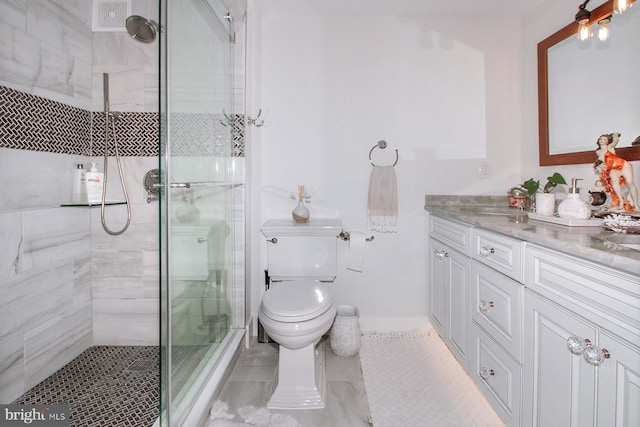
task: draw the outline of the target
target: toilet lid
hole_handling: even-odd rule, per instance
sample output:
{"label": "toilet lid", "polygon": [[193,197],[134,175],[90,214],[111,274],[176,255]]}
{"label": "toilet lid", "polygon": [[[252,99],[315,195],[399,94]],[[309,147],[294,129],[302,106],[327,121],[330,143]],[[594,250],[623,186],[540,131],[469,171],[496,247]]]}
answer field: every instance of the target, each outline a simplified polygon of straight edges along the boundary
{"label": "toilet lid", "polygon": [[295,322],[307,320],[314,318],[326,311],[333,303],[327,286],[321,282],[311,281],[290,281],[273,287],[265,293],[262,299],[262,309],[265,315],[275,320],[286,322]]}

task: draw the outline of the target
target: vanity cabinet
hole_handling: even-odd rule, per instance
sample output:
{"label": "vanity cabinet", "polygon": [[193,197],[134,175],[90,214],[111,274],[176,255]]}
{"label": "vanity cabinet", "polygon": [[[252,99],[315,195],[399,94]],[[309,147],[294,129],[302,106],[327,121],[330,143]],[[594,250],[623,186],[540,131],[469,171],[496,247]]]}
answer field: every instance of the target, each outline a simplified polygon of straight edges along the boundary
{"label": "vanity cabinet", "polygon": [[429,291],[429,314],[432,324],[462,366],[467,369],[468,333],[469,314],[468,309],[470,266],[469,247],[470,227],[465,225],[435,217],[429,217],[429,224],[430,236],[428,241]]}
{"label": "vanity cabinet", "polygon": [[469,373],[503,420],[510,426],[520,426],[522,379],[522,320],[524,287],[522,283],[523,267],[524,242],[484,230],[473,228],[471,233],[472,249],[471,282],[471,294],[469,310],[471,314],[471,335]]}
{"label": "vanity cabinet", "polygon": [[524,374],[523,425],[545,427],[640,426],[640,409],[637,404],[640,394],[640,282],[638,277],[562,253],[534,245],[528,245],[525,256],[525,317]]}

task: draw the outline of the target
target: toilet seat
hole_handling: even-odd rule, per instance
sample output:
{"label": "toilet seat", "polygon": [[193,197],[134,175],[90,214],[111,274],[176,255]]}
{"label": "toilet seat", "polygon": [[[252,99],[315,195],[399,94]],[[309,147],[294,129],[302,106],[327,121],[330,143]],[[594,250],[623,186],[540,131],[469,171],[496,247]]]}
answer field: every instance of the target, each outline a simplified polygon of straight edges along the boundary
{"label": "toilet seat", "polygon": [[329,309],[333,304],[328,288],[324,283],[313,281],[290,281],[273,287],[265,293],[262,299],[262,310],[265,315],[271,319],[282,322],[291,323],[306,321],[317,317]]}

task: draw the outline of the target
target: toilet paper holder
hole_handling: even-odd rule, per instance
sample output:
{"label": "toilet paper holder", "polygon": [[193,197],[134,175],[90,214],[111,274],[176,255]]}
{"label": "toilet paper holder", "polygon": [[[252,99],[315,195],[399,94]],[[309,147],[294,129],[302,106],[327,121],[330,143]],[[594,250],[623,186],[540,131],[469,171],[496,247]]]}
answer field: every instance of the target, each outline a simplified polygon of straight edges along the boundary
{"label": "toilet paper holder", "polygon": [[[341,239],[341,240],[348,241],[350,240],[350,233],[346,231],[342,230],[337,237]],[[365,238],[366,241],[369,242],[375,239],[375,238],[373,235],[370,237]]]}

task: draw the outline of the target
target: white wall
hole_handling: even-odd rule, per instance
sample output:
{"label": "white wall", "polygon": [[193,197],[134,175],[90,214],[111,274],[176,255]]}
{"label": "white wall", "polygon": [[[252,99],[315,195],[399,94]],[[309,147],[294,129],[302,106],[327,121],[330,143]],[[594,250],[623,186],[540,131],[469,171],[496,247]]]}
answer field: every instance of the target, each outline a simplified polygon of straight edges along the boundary
{"label": "white wall", "polygon": [[[397,234],[375,234],[376,239],[367,245],[364,273],[357,273],[345,269],[347,243],[339,242],[339,272],[331,291],[338,303],[358,305],[362,318],[423,318],[427,313],[424,194],[503,194],[520,180],[520,40],[503,34],[521,34],[519,22],[502,19],[483,23],[479,33],[477,20],[378,16],[340,17],[260,15],[250,2],[249,51],[253,58],[249,65],[249,98],[247,114],[251,116],[261,107],[267,124],[250,130],[249,151],[252,194],[249,238],[252,242],[252,314],[257,311],[263,287],[262,271],[266,266],[265,244],[258,226],[270,217],[288,217],[295,204],[289,197],[300,183],[312,188],[311,216],[339,215],[347,231],[364,231],[368,183],[371,168],[367,153],[382,138],[390,144],[386,151],[374,151],[374,161],[383,164],[393,162],[393,149],[398,149],[400,158],[396,168],[399,186],[399,223]],[[478,170],[482,161],[490,162],[491,178],[480,180]]]}
{"label": "white wall", "polygon": [[[538,124],[537,101],[537,43],[571,22],[577,10],[578,3],[571,0],[547,0],[523,20],[522,42],[523,62],[523,76],[522,133],[521,138],[522,154],[521,161],[523,178],[534,177],[541,180],[555,171],[561,172],[566,179],[574,178],[582,178],[582,193],[586,194],[597,178],[591,164],[540,167],[538,160]],[[635,177],[640,177],[640,162],[633,162]],[[601,133],[612,132],[616,129],[603,129]],[[580,126],[580,123],[567,123],[567,126]],[[615,18],[611,25],[611,29],[615,32]],[[595,148],[595,141],[599,135],[594,135],[593,139]],[[602,3],[598,2],[594,7]]]}

